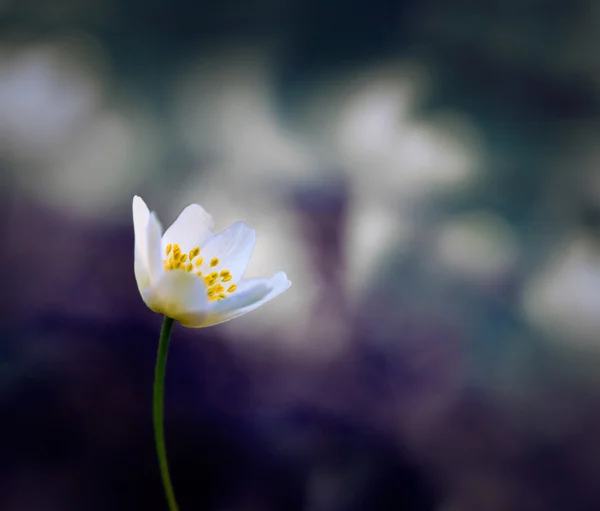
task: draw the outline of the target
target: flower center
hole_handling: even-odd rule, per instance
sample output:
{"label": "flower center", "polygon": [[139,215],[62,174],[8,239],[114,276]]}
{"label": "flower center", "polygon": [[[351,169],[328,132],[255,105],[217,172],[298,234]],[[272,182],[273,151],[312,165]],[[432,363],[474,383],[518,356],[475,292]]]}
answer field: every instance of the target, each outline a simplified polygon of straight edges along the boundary
{"label": "flower center", "polygon": [[189,254],[182,253],[178,244],[169,245],[165,248],[166,258],[162,261],[165,271],[181,270],[190,273],[194,272],[198,277],[203,279],[207,287],[207,296],[210,301],[218,301],[227,298],[227,293],[233,293],[237,287],[234,283],[226,288],[223,284],[229,282],[232,278],[230,271],[225,269],[218,271],[219,259],[215,257],[205,264],[204,260],[200,255],[200,248],[196,247],[190,250]]}

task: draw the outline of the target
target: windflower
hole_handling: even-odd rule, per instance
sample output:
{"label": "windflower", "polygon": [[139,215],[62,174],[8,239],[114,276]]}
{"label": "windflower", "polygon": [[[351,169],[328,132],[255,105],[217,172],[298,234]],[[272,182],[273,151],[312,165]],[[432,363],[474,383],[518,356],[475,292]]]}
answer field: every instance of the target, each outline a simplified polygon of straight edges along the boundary
{"label": "windflower", "polygon": [[177,219],[163,234],[161,225],[154,212],[150,213],[141,197],[135,196],[133,200],[133,215],[135,238],[135,248],[134,271],[139,291],[145,303],[151,310],[176,320],[186,327],[198,328],[215,325],[249,312],[284,292],[291,284],[284,272],[278,272],[268,278],[248,279],[242,278],[247,267],[255,244],[255,231],[242,222],[238,222],[219,234],[213,232],[214,223],[211,216],[198,204],[191,204],[184,209]]}
{"label": "windflower", "polygon": [[164,434],[164,387],[167,359],[172,328],[175,320],[184,326],[196,328],[215,325],[247,313],[277,296],[289,288],[291,284],[284,272],[277,272],[269,278],[249,279],[242,278],[250,259],[255,243],[255,231],[239,221],[219,234],[214,234],[212,217],[199,205],[193,204],[185,208],[174,223],[163,234],[161,225],[154,212],[150,213],[145,203],[138,195],[133,200],[133,216],[135,240],[134,259],[134,271],[139,291],[144,301],[151,310],[164,315],[156,362],[153,395],[153,420],[156,446],[160,471],[167,501],[170,511],[179,511],[169,472]]}

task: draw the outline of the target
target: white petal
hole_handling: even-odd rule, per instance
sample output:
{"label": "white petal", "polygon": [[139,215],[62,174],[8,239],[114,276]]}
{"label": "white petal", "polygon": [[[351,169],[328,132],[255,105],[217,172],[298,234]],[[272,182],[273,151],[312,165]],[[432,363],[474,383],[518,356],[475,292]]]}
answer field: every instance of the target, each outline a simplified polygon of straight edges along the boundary
{"label": "white petal", "polygon": [[161,242],[162,228],[154,212],[150,214],[150,216],[146,231],[146,246],[147,268],[150,279],[151,285],[155,286],[165,272],[163,267],[162,258]]}
{"label": "white petal", "polygon": [[210,305],[209,314],[205,320],[200,326],[205,327],[215,325],[233,319],[253,310],[265,303],[271,300],[282,293],[290,287],[291,283],[284,272],[278,272],[268,279],[253,279],[243,280],[238,284],[238,288],[231,296],[224,300],[216,302]]}
{"label": "white petal", "polygon": [[204,318],[208,305],[205,282],[193,273],[188,273],[181,270],[164,271],[160,280],[143,294],[144,301],[151,309],[174,319],[185,325],[190,322],[196,322]]}
{"label": "white petal", "polygon": [[[237,222],[210,240],[201,250],[201,255],[203,259],[203,264],[200,268],[205,275],[215,271],[229,270],[232,276],[231,284],[236,283],[240,280],[247,267],[254,248],[255,240],[255,231],[242,222]],[[220,263],[215,267],[211,267],[210,263],[213,258],[217,258]]]}
{"label": "white petal", "polygon": [[193,248],[201,246],[214,236],[213,230],[214,222],[211,216],[199,204],[191,204],[184,209],[172,225],[168,228],[163,237],[163,248],[170,244],[179,244],[183,253],[189,252]]}
{"label": "white petal", "polygon": [[139,253],[139,257],[145,265],[147,258],[146,253],[146,232],[150,214],[147,206],[141,197],[137,196],[134,196],[132,206],[134,228],[135,246]]}
{"label": "white petal", "polygon": [[150,277],[147,268],[146,262],[140,257],[139,251],[136,246],[134,254],[134,272],[138,288],[141,295],[150,285]]}

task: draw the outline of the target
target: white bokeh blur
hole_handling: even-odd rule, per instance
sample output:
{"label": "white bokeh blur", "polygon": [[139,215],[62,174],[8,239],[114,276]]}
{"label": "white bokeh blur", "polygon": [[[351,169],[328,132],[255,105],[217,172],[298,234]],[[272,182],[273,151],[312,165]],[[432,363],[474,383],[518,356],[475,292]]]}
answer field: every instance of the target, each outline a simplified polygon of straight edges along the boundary
{"label": "white bokeh blur", "polygon": [[485,281],[509,274],[514,268],[518,255],[519,246],[516,236],[509,225],[500,216],[484,211],[477,211],[450,219],[441,225],[439,235],[436,241],[435,254],[438,264],[453,275],[476,281]]}
{"label": "white bokeh blur", "polygon": [[599,348],[598,335],[600,328],[600,248],[594,239],[583,233],[575,233],[549,255],[548,260],[534,275],[524,293],[523,300],[523,308],[529,320],[546,335],[554,339]]}
{"label": "white bokeh blur", "polygon": [[20,188],[43,202],[76,215],[117,219],[123,213],[122,202],[139,188],[141,180],[160,155],[160,142],[153,118],[130,97],[120,105],[110,94],[106,59],[98,43],[83,33],[38,44],[22,45],[4,45],[0,53],[0,146],[13,164],[15,180]]}
{"label": "white bokeh blur", "polygon": [[[420,230],[419,215],[441,197],[462,193],[485,178],[485,145],[472,122],[459,111],[439,111],[422,117],[418,107],[426,100],[435,78],[424,66],[410,62],[394,62],[336,73],[306,87],[299,118],[291,121],[280,116],[275,96],[276,58],[264,47],[224,45],[188,61],[170,81],[171,126],[163,126],[155,109],[136,91],[110,82],[110,66],[98,42],[82,33],[66,38],[33,45],[5,43],[0,50],[0,144],[15,170],[17,188],[69,214],[113,221],[127,213],[132,194],[150,190],[148,198],[167,225],[187,203],[200,202],[214,217],[219,230],[241,219],[256,229],[259,238],[247,276],[266,276],[282,268],[294,283],[290,291],[267,306],[221,328],[269,334],[285,328],[300,350],[333,357],[346,334],[342,316],[319,317],[319,302],[327,293],[315,270],[297,212],[289,205],[290,188],[316,189],[338,181],[347,184],[349,205],[343,230],[345,291],[353,305],[382,269],[379,263],[393,249],[401,257]],[[600,277],[592,243],[580,239],[567,247],[533,279],[525,293],[524,308],[531,322],[543,330],[592,342],[598,323]],[[490,211],[473,211],[446,218],[437,226],[431,259],[439,270],[477,281],[492,279],[513,270],[521,248],[509,225]],[[181,178],[169,179],[171,169],[160,167],[170,149],[164,130],[171,130],[192,162],[192,171]]]}

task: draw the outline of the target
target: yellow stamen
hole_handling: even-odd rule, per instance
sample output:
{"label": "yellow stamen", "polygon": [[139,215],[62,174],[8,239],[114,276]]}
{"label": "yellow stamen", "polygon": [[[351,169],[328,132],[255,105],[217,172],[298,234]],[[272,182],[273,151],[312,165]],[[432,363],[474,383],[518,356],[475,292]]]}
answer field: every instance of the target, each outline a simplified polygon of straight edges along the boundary
{"label": "yellow stamen", "polygon": [[[179,244],[170,244],[164,249],[168,258],[162,261],[165,271],[176,270],[182,270],[190,273],[194,272],[194,267],[196,276],[203,279],[207,287],[207,296],[209,301],[219,301],[227,298],[227,293],[233,293],[238,287],[234,284],[230,285],[227,289],[221,283],[217,283],[219,280],[224,283],[232,280],[232,276],[230,271],[225,269],[221,271],[212,271],[206,276],[198,269],[204,264],[204,259],[199,255],[201,251],[200,247],[194,247],[187,253],[182,253]],[[209,267],[214,268],[220,264],[219,258],[215,257],[210,260]]]}
{"label": "yellow stamen", "polygon": [[218,273],[214,272],[204,277],[204,279],[205,283],[209,286],[212,286],[216,281],[218,277]]}

